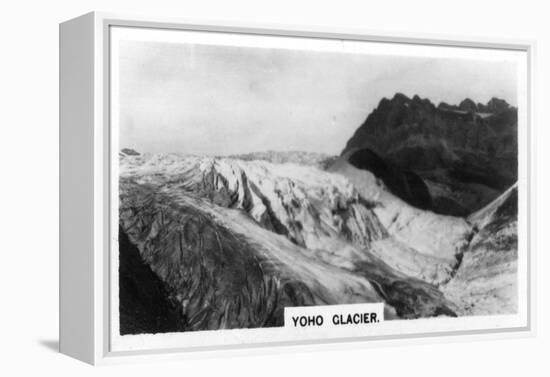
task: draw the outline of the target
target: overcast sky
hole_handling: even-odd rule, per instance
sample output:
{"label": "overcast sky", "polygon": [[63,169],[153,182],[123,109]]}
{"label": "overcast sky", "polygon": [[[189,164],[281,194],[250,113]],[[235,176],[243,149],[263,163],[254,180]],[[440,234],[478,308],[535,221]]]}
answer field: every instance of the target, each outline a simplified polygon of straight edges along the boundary
{"label": "overcast sky", "polygon": [[119,76],[120,97],[119,108],[120,146],[133,148],[142,152],[177,152],[181,153],[219,155],[268,150],[300,150],[339,154],[348,140],[383,97],[392,97],[397,91],[412,97],[417,94],[437,104],[441,101],[457,104],[466,97],[485,103],[494,96],[504,99],[513,105],[517,104],[516,64],[510,61],[476,61],[469,59],[454,59],[373,55],[280,49],[134,41],[122,41],[120,45]]}

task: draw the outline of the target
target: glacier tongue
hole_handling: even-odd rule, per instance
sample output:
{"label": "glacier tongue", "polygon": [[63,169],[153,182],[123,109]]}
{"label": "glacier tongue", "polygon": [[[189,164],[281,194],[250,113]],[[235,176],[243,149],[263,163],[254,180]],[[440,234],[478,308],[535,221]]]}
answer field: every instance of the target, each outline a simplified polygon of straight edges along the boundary
{"label": "glacier tongue", "polygon": [[[311,257],[305,250],[290,242],[287,238],[261,228],[248,216],[241,211],[218,206],[206,200],[190,196],[186,192],[165,186],[160,190],[148,184],[141,184],[124,177],[121,181],[120,223],[131,242],[137,246],[143,259],[166,285],[170,300],[177,304],[182,317],[178,325],[186,331],[231,328],[282,326],[284,307],[337,303],[378,302],[383,300],[366,278]],[[385,313],[389,318],[396,317],[392,307],[388,306]]]}

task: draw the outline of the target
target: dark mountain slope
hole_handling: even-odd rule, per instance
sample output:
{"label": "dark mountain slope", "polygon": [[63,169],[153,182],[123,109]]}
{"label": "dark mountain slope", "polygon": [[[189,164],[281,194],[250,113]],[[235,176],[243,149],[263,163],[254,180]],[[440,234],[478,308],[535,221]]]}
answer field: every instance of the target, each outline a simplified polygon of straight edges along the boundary
{"label": "dark mountain slope", "polygon": [[[467,98],[458,106],[442,103],[437,107],[429,101],[416,96],[411,99],[402,94],[397,94],[391,99],[384,98],[350,139],[342,153],[342,158],[348,158],[359,150],[366,150],[382,159],[388,168],[377,174],[395,194],[415,205],[406,194],[408,181],[396,177],[413,174],[420,176],[428,188],[431,200],[422,200],[419,207],[424,209],[429,201],[429,208],[439,213],[465,216],[486,205],[517,180],[517,109],[508,105],[505,101],[494,98],[486,105],[476,104]],[[397,188],[391,179],[401,181]]]}
{"label": "dark mountain slope", "polygon": [[353,152],[347,161],[353,166],[362,170],[367,170],[373,173],[376,177],[380,178],[392,193],[415,207],[423,209],[431,209],[433,205],[428,187],[418,175],[412,171],[408,170],[404,170],[389,161],[385,161],[370,149],[363,149]]}
{"label": "dark mountain slope", "polygon": [[119,295],[120,331],[121,335],[130,334],[174,332],[182,330],[185,326],[183,319],[179,314],[176,305],[168,300],[168,293],[164,284],[142,259],[137,248],[131,243],[123,229],[119,226]]}

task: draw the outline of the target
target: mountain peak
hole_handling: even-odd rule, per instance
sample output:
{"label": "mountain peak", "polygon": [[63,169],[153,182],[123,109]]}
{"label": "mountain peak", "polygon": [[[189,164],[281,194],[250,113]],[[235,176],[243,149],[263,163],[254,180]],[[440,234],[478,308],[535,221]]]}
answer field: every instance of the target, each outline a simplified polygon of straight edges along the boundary
{"label": "mountain peak", "polygon": [[473,113],[478,111],[478,107],[474,101],[469,98],[466,98],[459,104],[458,108],[463,111],[470,112],[468,113]]}
{"label": "mountain peak", "polygon": [[503,111],[508,109],[510,106],[505,100],[494,97],[488,102],[487,107],[489,111],[490,112],[495,113],[499,113]]}
{"label": "mountain peak", "polygon": [[[435,107],[430,100],[416,95],[411,99],[401,93],[396,93],[392,100],[383,99],[378,107],[372,112],[349,140],[341,155],[348,158],[358,151],[370,150],[383,161],[389,171],[377,174],[397,197],[402,191],[407,193],[410,182],[421,182],[413,177],[413,172],[429,184],[449,185],[447,180],[440,178],[442,170],[446,172],[457,185],[466,182],[475,186],[469,187],[467,191],[446,196],[433,189],[436,194],[429,209],[438,213],[464,216],[480,208],[495,198],[496,194],[517,180],[517,170],[506,161],[517,153],[517,109],[511,106],[504,100],[493,98],[485,105],[476,104],[471,98],[465,98],[458,106],[442,102]],[[413,205],[419,206],[412,198],[416,195],[400,195]]]}
{"label": "mountain peak", "polygon": [[396,102],[401,103],[405,103],[411,101],[411,99],[403,93],[397,92],[394,96],[391,101],[395,103]]}

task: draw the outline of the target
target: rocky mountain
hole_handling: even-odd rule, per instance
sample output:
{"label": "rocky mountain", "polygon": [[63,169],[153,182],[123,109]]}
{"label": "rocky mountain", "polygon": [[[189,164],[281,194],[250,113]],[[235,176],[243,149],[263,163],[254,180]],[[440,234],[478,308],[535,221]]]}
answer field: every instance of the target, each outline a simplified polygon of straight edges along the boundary
{"label": "rocky mountain", "polygon": [[428,100],[415,95],[412,99],[398,93],[391,99],[384,98],[349,140],[340,157],[357,168],[373,172],[387,187],[394,194],[416,207],[450,215],[465,216],[480,209],[495,199],[517,181],[517,108],[511,106],[503,100],[494,98],[484,105],[465,98],[458,106],[441,103],[437,106]]}

